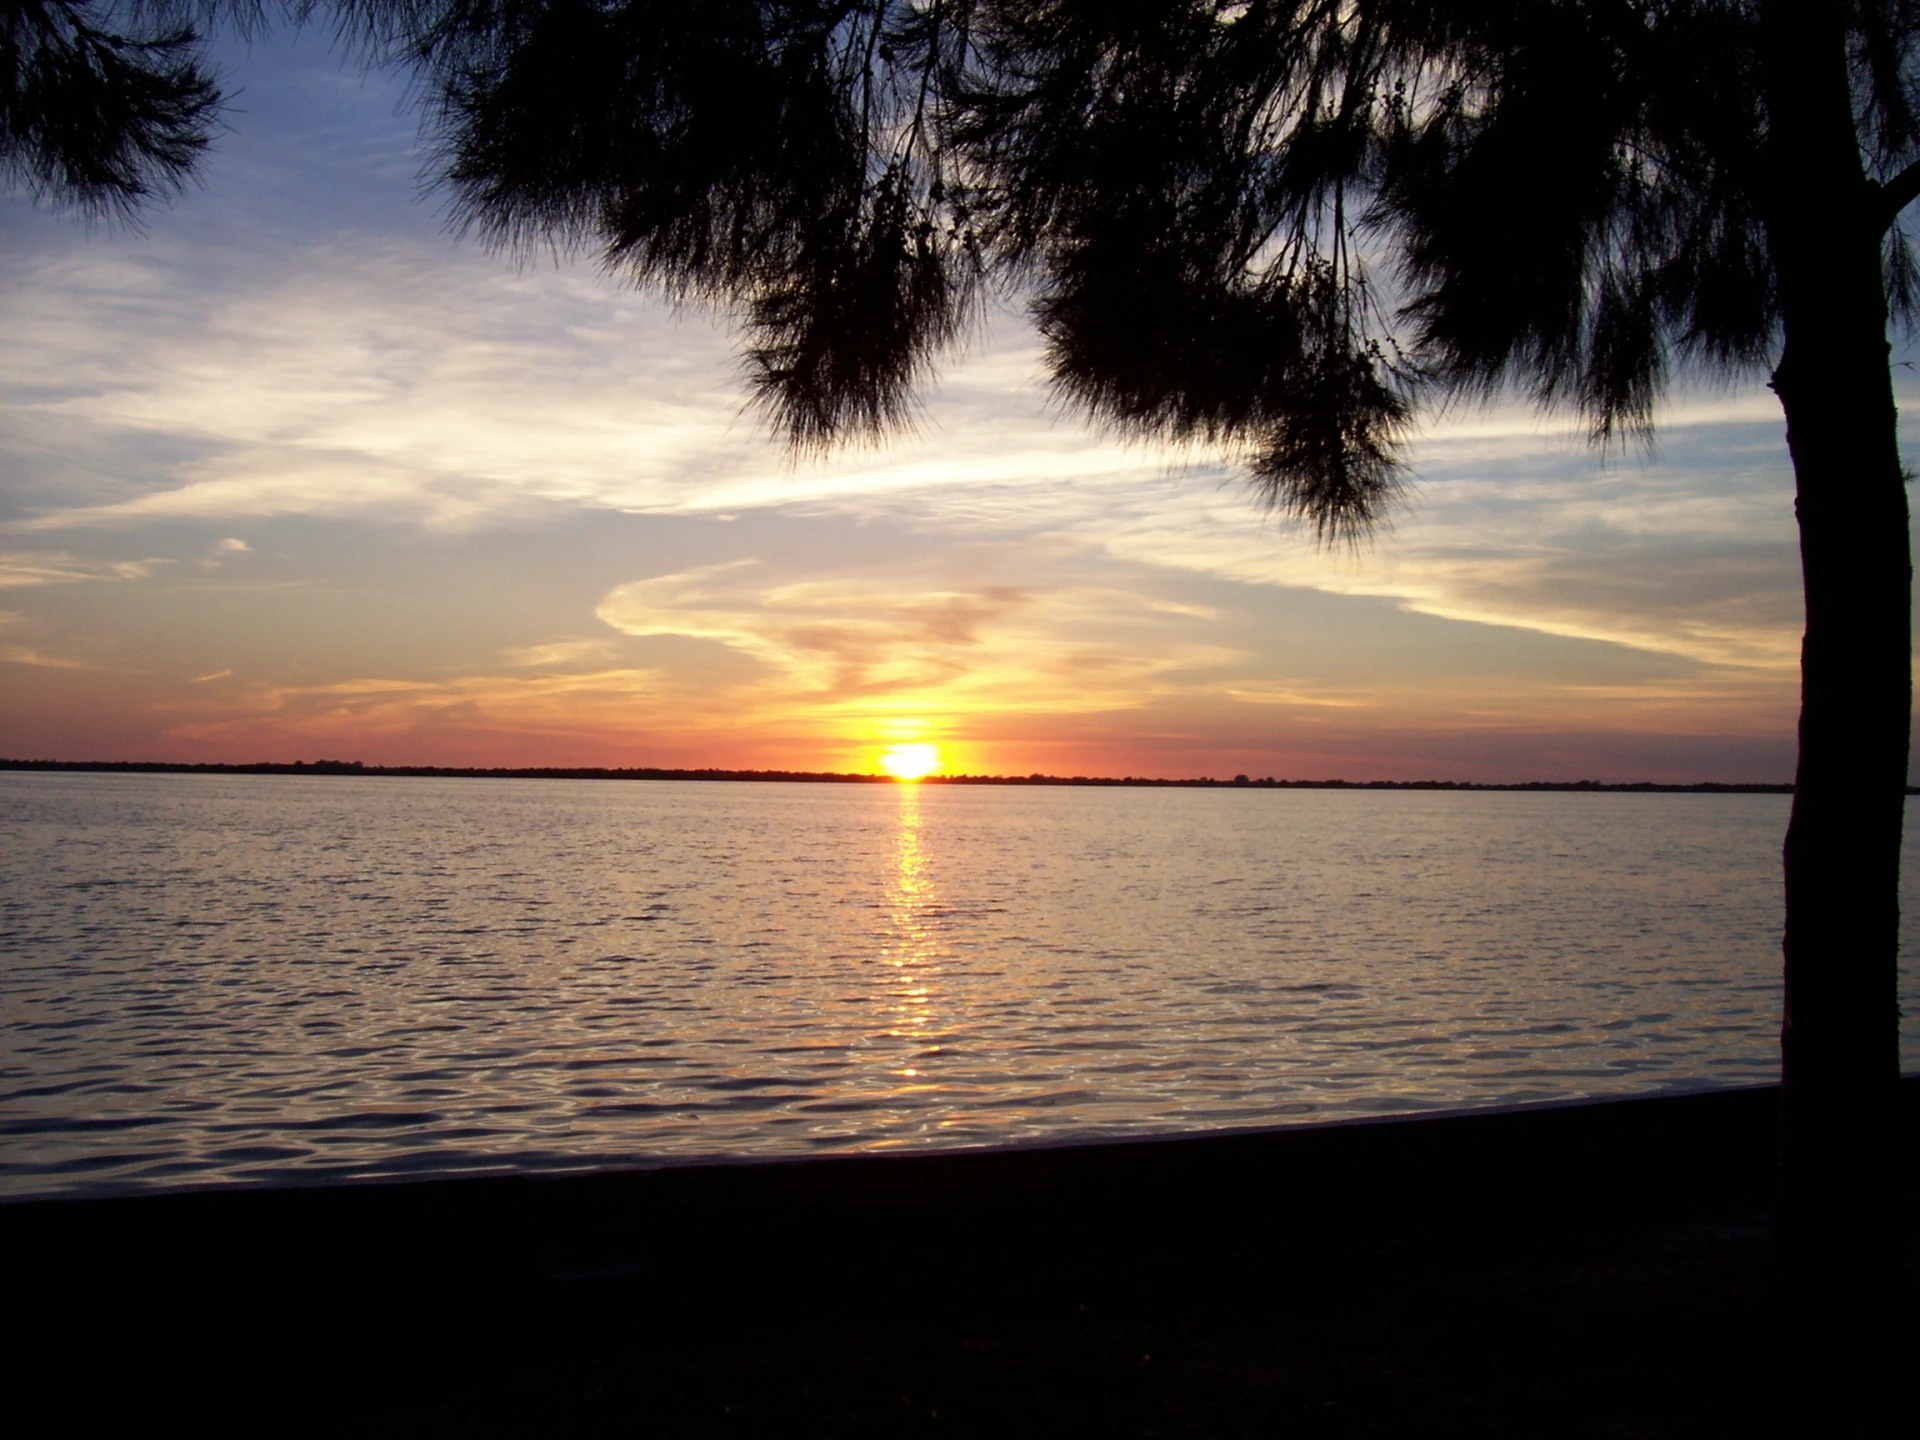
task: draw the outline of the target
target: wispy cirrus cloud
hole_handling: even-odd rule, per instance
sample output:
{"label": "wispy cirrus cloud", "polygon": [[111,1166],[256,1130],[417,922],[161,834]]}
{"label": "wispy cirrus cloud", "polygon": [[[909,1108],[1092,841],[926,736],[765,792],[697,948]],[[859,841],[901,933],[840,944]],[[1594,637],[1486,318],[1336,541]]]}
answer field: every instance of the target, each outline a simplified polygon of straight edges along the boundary
{"label": "wispy cirrus cloud", "polygon": [[[596,607],[599,619],[628,636],[682,636],[724,645],[756,659],[770,672],[762,703],[817,715],[857,713],[877,720],[916,713],[950,719],[986,710],[1025,714],[1138,705],[1175,676],[1243,658],[1208,633],[1202,612],[1095,580],[1070,554],[1022,555],[1022,546],[959,545],[930,563],[835,569],[829,574],[775,570],[750,557],[615,586]],[[1036,583],[995,583],[994,572],[1024,571]]]}
{"label": "wispy cirrus cloud", "polygon": [[98,560],[61,551],[0,551],[0,590],[47,585],[69,585],[100,581],[134,581],[149,578],[157,566],[170,563],[163,559],[123,560]]}
{"label": "wispy cirrus cloud", "polygon": [[[1296,531],[1262,521],[1255,500],[1219,461],[1106,440],[1049,407],[1032,335],[1010,320],[990,328],[931,398],[921,433],[884,448],[793,466],[746,414],[727,335],[700,317],[682,317],[585,267],[515,269],[438,239],[406,238],[243,261],[217,286],[193,281],[202,257],[186,247],[28,257],[14,285],[22,343],[0,358],[0,376],[27,483],[15,486],[16,533],[330,515],[451,530],[517,524],[553,505],[692,515],[762,509],[900,520],[936,534],[1053,534],[1194,573],[1400,598],[1430,613],[1648,646],[1734,664],[1791,664],[1797,630],[1797,583],[1784,451],[1764,392],[1682,397],[1661,416],[1662,453],[1600,465],[1573,429],[1514,405],[1436,419],[1411,448],[1413,491],[1394,528],[1360,558],[1319,554]],[[196,296],[142,305],[128,296]]]}

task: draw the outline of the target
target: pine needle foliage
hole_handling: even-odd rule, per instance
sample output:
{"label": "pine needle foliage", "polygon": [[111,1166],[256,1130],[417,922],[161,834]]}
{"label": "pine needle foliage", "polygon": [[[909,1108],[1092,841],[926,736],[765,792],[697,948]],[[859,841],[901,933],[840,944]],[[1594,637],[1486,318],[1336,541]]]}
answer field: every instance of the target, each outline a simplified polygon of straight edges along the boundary
{"label": "pine needle foliage", "polygon": [[[1676,367],[1751,373],[1777,355],[1780,317],[1763,216],[1768,201],[1755,2],[1668,0],[723,0],[351,0],[339,13],[356,37],[423,76],[443,170],[463,223],[499,244],[584,249],[678,299],[718,307],[742,324],[753,393],[780,433],[802,451],[885,433],[910,421],[916,397],[995,291],[1030,305],[1060,398],[1131,436],[1237,453],[1269,502],[1335,542],[1365,535],[1397,493],[1407,426],[1420,403],[1519,391],[1582,415],[1599,443],[1643,434]],[[1850,12],[1861,145],[1889,183],[1917,155],[1913,4],[1861,0]],[[1904,235],[1887,239],[1889,299],[1908,318],[1920,289]]]}
{"label": "pine needle foliage", "polygon": [[[1363,536],[1394,501],[1408,425],[1420,406],[1515,390],[1581,416],[1600,445],[1647,434],[1657,400],[1678,370],[1756,374],[1779,358],[1781,299],[1766,221],[1771,194],[1758,0],[335,0],[288,0],[280,14],[327,17],[363,56],[412,68],[459,223],[502,247],[582,250],[680,301],[718,308],[741,326],[752,396],[793,448],[814,452],[909,425],[917,398],[996,292],[1030,306],[1060,398],[1127,435],[1237,454],[1268,501],[1334,542]],[[0,0],[0,165],[40,197],[121,214],[181,183],[205,147],[218,102],[192,24],[260,18],[255,0],[116,4],[111,0]],[[1884,239],[1887,304],[1908,324],[1920,302],[1920,270],[1896,217],[1920,186],[1919,0],[1833,0],[1846,19],[1859,146],[1874,182],[1865,206]]]}
{"label": "pine needle foliage", "polygon": [[0,0],[0,177],[43,202],[123,221],[132,221],[142,205],[175,192],[184,184],[209,143],[221,99],[216,83],[202,56],[199,35],[181,12],[104,0]]}

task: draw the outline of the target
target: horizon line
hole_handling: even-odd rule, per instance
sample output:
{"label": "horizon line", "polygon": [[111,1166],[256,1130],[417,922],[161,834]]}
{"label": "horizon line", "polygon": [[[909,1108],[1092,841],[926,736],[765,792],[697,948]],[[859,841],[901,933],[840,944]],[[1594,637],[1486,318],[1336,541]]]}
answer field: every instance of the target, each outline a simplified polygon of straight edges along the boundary
{"label": "horizon line", "polygon": [[[360,761],[328,760],[277,762],[69,761],[0,758],[0,771],[124,773],[203,773],[408,778],[545,779],[791,783],[817,783],[1262,789],[1341,789],[1673,793],[1794,793],[1792,782],[1522,781],[1287,779],[1240,774],[1224,779],[1208,776],[1165,778],[1129,776],[932,774],[909,780],[882,773],[692,767],[370,765]],[[1920,794],[1920,787],[1907,785],[1906,794]]]}

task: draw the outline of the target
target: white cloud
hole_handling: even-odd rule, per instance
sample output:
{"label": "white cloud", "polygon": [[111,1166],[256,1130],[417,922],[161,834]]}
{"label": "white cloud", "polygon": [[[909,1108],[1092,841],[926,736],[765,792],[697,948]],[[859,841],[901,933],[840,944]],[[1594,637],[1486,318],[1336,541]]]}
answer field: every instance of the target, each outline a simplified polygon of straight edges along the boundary
{"label": "white cloud", "polygon": [[1797,579],[1783,449],[1765,392],[1682,395],[1662,417],[1663,459],[1598,466],[1575,431],[1515,405],[1439,417],[1412,446],[1414,492],[1391,531],[1360,558],[1317,553],[1297,532],[1262,518],[1249,493],[1216,462],[1103,439],[1049,410],[1031,333],[1002,320],[932,396],[920,433],[891,446],[793,466],[742,411],[737,366],[723,330],[699,317],[685,318],[584,267],[514,269],[438,240],[395,239],[238,262],[219,282],[193,281],[203,258],[177,247],[103,247],[20,259],[9,282],[19,342],[0,356],[10,426],[51,454],[58,436],[90,435],[87,466],[108,478],[67,504],[58,485],[26,489],[13,530],[43,532],[304,515],[464,529],[522,522],[542,505],[727,516],[758,509],[897,520],[932,534],[1055,536],[1168,570],[1401,599],[1427,613],[1631,644],[1724,664],[1789,667],[1797,654]]}
{"label": "white cloud", "polygon": [[100,561],[63,552],[17,552],[0,552],[0,589],[60,584],[75,584],[96,581],[134,581],[150,578],[156,566],[169,563],[162,559],[145,559],[137,561]]}

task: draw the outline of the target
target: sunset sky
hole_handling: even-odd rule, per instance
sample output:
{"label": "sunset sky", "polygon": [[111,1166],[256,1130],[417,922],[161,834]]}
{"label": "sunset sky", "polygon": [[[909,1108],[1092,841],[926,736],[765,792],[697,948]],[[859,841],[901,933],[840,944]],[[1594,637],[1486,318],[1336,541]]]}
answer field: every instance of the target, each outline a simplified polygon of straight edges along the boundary
{"label": "sunset sky", "polygon": [[748,412],[725,325],[670,309],[584,261],[518,263],[448,234],[395,80],[362,78],[311,37],[223,51],[236,105],[204,182],[132,235],[0,201],[0,755],[18,758],[736,766],[870,771],[890,743],[937,743],[950,771],[1324,778],[1780,780],[1791,778],[1800,610],[1789,475],[1777,406],[1760,384],[1679,394],[1662,415],[1657,452],[1602,466],[1567,423],[1512,405],[1443,416],[1419,432],[1408,507],[1368,551],[1327,554],[1267,517],[1216,460],[1126,447],[1049,406],[1032,334],[1008,306],[945,375],[915,435],[878,450],[792,465]]}

